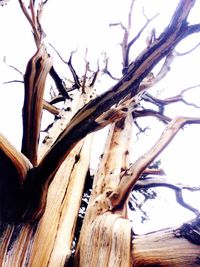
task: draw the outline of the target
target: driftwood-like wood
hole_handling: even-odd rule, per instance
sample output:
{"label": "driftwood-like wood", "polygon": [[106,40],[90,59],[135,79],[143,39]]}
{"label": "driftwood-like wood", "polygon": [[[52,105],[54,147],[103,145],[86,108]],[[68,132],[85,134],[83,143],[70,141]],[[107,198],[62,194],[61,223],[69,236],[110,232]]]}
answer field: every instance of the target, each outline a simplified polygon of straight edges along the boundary
{"label": "driftwood-like wood", "polygon": [[43,104],[43,97],[45,85],[46,77],[50,70],[52,66],[52,59],[48,55],[45,50],[44,45],[41,45],[38,49],[36,53],[30,60],[27,66],[26,72],[24,76],[25,92],[23,111],[23,130],[22,149],[22,153],[28,157],[34,166],[38,165],[37,164],[38,148],[40,129],[41,125],[41,120]]}
{"label": "driftwood-like wood", "polygon": [[[6,262],[7,266],[23,266],[27,263],[31,266],[64,266],[65,261],[67,261],[71,254],[71,247],[75,229],[76,221],[79,209],[86,176],[89,169],[90,151],[92,135],[88,135],[85,139],[78,143],[74,149],[72,150],[55,175],[52,183],[46,193],[47,195],[42,203],[47,205],[45,211],[40,222],[36,221],[32,224],[19,224],[6,227],[2,236],[1,243],[5,245],[0,247],[0,267]],[[70,120],[76,110],[80,109],[88,100],[86,94],[77,93],[74,97],[74,101],[69,101],[68,106],[71,111],[66,111],[61,114],[61,119],[56,122],[41,147],[38,159],[40,160],[51,146],[51,142],[58,136],[65,126]],[[91,94],[93,89],[88,88]]]}
{"label": "driftwood-like wood", "polygon": [[[51,267],[67,265],[71,254],[71,247],[86,176],[89,168],[91,141],[91,133],[111,124],[104,152],[94,179],[92,191],[73,261],[70,266],[122,266],[199,266],[199,240],[200,232],[199,219],[193,222],[185,224],[178,228],[164,230],[140,236],[134,234],[126,213],[127,203],[131,190],[143,183],[137,181],[142,174],[150,173],[149,166],[152,162],[172,140],[179,130],[187,124],[200,124],[200,118],[180,117],[172,119],[164,115],[164,105],[180,101],[189,104],[183,100],[183,91],[179,94],[163,101],[145,91],[158,82],[168,73],[170,65],[175,56],[174,49],[185,37],[200,31],[200,24],[188,25],[187,19],[196,0],[181,0],[169,24],[158,38],[152,33],[149,39],[147,47],[133,62],[129,63],[129,53],[134,41],[142,34],[143,29],[130,42],[129,35],[131,24],[131,13],[135,0],[131,2],[128,25],[127,29],[120,23],[125,32],[122,44],[123,66],[121,79],[116,79],[116,84],[99,96],[95,95],[95,83],[100,68],[95,72],[92,81],[87,76],[89,72],[89,64],[87,60],[83,82],[77,75],[70,58],[67,64],[73,74],[74,82],[69,90],[65,88],[54,68],[52,58],[48,53],[43,41],[44,33],[40,22],[43,6],[48,1],[42,1],[36,8],[35,1],[30,0],[29,7],[19,0],[21,9],[31,25],[37,50],[28,62],[24,78],[25,93],[23,111],[23,125],[22,152],[18,151],[8,142],[4,136],[0,134],[0,159],[1,163],[0,174],[0,236],[0,266],[13,267],[35,266],[40,267]],[[139,129],[136,119],[144,116],[153,116],[164,122],[166,126],[161,136],[152,148],[138,159],[131,166],[128,159],[132,148],[131,135],[133,121]],[[44,107],[57,117],[52,126],[47,129],[47,134],[40,148],[38,147],[42,111]],[[48,104],[43,99],[45,83],[48,73],[52,76],[60,94]],[[146,101],[156,106],[158,110],[138,108],[141,101]],[[165,57],[164,63],[156,77],[151,70]],[[66,101],[62,111],[51,105],[58,100]],[[155,170],[150,172],[156,174],[163,173]],[[198,216],[199,212],[194,209],[190,209]],[[108,63],[105,68],[108,74]],[[148,24],[152,19],[146,19]],[[184,206],[189,209],[189,204]],[[155,178],[152,185],[155,186]]]}
{"label": "driftwood-like wood", "polygon": [[120,182],[121,171],[129,167],[129,155],[132,119],[130,115],[125,119],[123,119],[111,126],[103,156],[97,173],[94,182],[94,187],[88,208],[85,217],[76,253],[75,262],[75,266],[85,267],[90,266],[129,266],[131,258],[129,253],[131,244],[131,229],[130,222],[126,218],[126,204],[121,209],[115,213],[108,212],[107,205],[104,195],[109,195]]}
{"label": "driftwood-like wood", "polygon": [[194,244],[190,242],[186,239],[182,237],[177,237],[175,234],[178,228],[170,228],[139,236],[134,236],[132,243],[132,260],[133,258],[132,265],[133,267],[150,266],[174,267],[187,266],[192,266],[196,267],[200,265],[199,249],[200,249],[199,245]]}
{"label": "driftwood-like wood", "polygon": [[133,96],[137,94],[139,85],[145,77],[162,58],[168,55],[181,40],[187,36],[200,30],[200,25],[187,26],[187,17],[195,1],[181,1],[169,25],[159,38],[154,41],[151,46],[142,52],[135,61],[131,63],[128,72],[122,77],[118,83],[109,90],[92,100],[73,117],[70,123],[58,138],[47,154],[40,163],[37,169],[39,173],[43,178],[45,183],[49,178],[53,172],[59,168],[60,164],[67,154],[74,146],[77,142],[87,134],[100,128],[98,121],[98,117],[100,116],[115,104],[131,93]]}

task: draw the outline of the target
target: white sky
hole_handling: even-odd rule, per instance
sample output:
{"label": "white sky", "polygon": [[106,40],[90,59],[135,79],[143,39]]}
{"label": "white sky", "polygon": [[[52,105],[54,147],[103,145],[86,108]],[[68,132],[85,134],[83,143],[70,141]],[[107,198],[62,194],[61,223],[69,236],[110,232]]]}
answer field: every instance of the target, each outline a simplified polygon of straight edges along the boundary
{"label": "white sky", "polygon": [[[75,0],[71,1],[61,0],[49,0],[44,11],[42,23],[44,31],[47,35],[46,42],[52,43],[65,59],[68,59],[71,51],[78,48],[77,55],[74,56],[74,65],[78,73],[83,74],[85,64],[84,60],[80,59],[84,52],[86,47],[88,47],[88,58],[91,62],[92,69],[96,68],[97,59],[101,56],[102,51],[106,51],[110,56],[110,70],[115,76],[120,75],[121,69],[115,66],[121,66],[121,57],[120,44],[123,33],[119,27],[108,27],[109,23],[122,21],[123,24],[127,25],[127,13],[130,4],[130,0],[103,0],[99,1],[89,0]],[[23,84],[17,83],[2,85],[2,82],[17,79],[21,80],[23,78],[18,73],[4,64],[3,59],[5,55],[7,64],[13,65],[24,73],[28,59],[35,53],[35,48],[30,28],[19,7],[18,1],[11,0],[8,5],[0,9],[1,38],[0,51],[0,130],[16,147],[20,148],[21,134],[21,111],[23,103]],[[172,181],[189,183],[199,185],[200,183],[199,170],[199,159],[198,154],[200,150],[200,126],[192,126],[192,128],[186,127],[172,143],[172,145],[163,153],[162,160],[162,165],[165,169],[167,176]],[[160,97],[164,97],[177,94],[180,90],[193,85],[200,84],[199,72],[200,66],[200,47],[191,54],[184,57],[176,58],[172,65],[170,74],[154,88],[154,91],[166,89]],[[133,37],[138,32],[145,22],[142,12],[140,8],[145,6],[145,14],[149,17],[153,17],[158,11],[160,14],[150,25],[149,31],[155,25],[157,34],[161,32],[167,24],[179,0],[137,0],[135,6],[135,10],[133,14]],[[158,138],[163,128],[163,124],[157,124],[156,128],[158,132],[148,131],[145,139],[141,137],[141,141],[133,144],[134,147],[140,145],[139,153],[136,152],[135,157],[137,157],[147,150]],[[180,104],[168,109],[168,114],[174,116],[178,114],[200,116],[200,111]],[[183,52],[189,50],[199,41],[199,35],[186,40],[179,45],[177,50]],[[49,52],[53,55],[55,64],[60,74],[66,76],[67,71],[66,66],[61,64],[60,61],[53,51],[49,47]],[[198,22],[199,16],[200,1],[197,1],[197,6],[192,12],[190,19],[193,23]],[[144,41],[145,35],[142,41],[137,44],[131,54],[134,58],[145,46]],[[99,85],[100,90],[104,90],[109,87],[113,82],[106,78],[103,84]],[[199,87],[195,92],[195,103],[200,104]],[[146,121],[140,124],[145,127],[150,123]],[[95,150],[101,151],[103,144],[102,140],[102,147],[96,147]],[[102,133],[97,133],[97,141]]]}

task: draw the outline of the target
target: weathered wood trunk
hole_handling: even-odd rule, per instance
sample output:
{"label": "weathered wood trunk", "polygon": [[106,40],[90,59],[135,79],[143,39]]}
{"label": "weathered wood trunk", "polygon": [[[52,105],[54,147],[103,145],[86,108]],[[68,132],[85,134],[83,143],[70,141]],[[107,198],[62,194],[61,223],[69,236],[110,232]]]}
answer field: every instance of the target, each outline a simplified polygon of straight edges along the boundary
{"label": "weathered wood trunk", "polygon": [[[123,75],[113,87],[93,99],[94,95],[93,87],[99,70],[88,79],[89,63],[86,63],[86,69],[83,81],[78,77],[71,64],[71,56],[67,64],[70,68],[75,82],[68,91],[63,86],[61,79],[55,81],[64,99],[70,99],[69,91],[75,92],[72,97],[73,101],[68,101],[66,111],[61,112],[61,119],[54,123],[52,130],[45,139],[38,154],[38,140],[40,132],[42,108],[51,109],[54,115],[59,111],[43,101],[43,96],[47,74],[56,76],[52,60],[47,52],[43,40],[44,35],[40,22],[43,5],[48,1],[43,1],[36,13],[34,7],[35,1],[31,0],[30,5],[26,8],[22,0],[18,1],[32,28],[37,49],[36,53],[29,60],[24,77],[25,93],[23,112],[23,126],[22,153],[18,151],[0,134],[1,171],[0,175],[1,209],[0,250],[0,267],[52,267],[63,266],[98,267],[159,266],[200,266],[199,246],[200,242],[200,223],[198,217],[195,224],[189,223],[175,229],[162,230],[149,234],[139,236],[134,234],[126,212],[128,197],[141,175],[152,162],[170,142],[179,130],[186,124],[200,123],[200,118],[180,117],[173,119],[164,116],[162,109],[158,111],[137,108],[141,99],[148,100],[160,108],[167,104],[182,100],[182,94],[165,100],[160,100],[142,93],[158,81],[169,69],[169,62],[173,51],[177,44],[186,37],[200,31],[200,25],[188,25],[187,17],[196,0],[188,0],[180,1],[171,21],[164,31],[158,38],[154,37],[141,54],[129,64],[129,47],[134,43],[134,39],[128,44],[128,33],[125,28],[123,59]],[[72,243],[86,177],[89,167],[92,132],[112,123],[103,155],[93,182],[92,192],[78,242],[73,262],[69,264]],[[129,161],[132,119],[150,114],[169,124],[155,145],[146,153],[130,166]],[[166,60],[158,76],[151,75],[151,71],[164,57]]]}
{"label": "weathered wood trunk", "polygon": [[130,222],[126,218],[126,204],[116,211],[109,211],[109,207],[105,197],[116,188],[120,181],[122,171],[127,169],[129,165],[129,154],[131,135],[132,116],[129,116],[125,119],[123,119],[112,125],[108,137],[104,153],[98,170],[94,182],[92,194],[88,208],[85,217],[80,237],[75,259],[76,266],[86,267],[91,266],[130,266],[131,230]]}
{"label": "weathered wood trunk", "polygon": [[132,231],[130,222],[127,217],[126,209],[126,205],[119,207],[115,210],[111,211],[106,198],[116,188],[120,182],[123,172],[129,168],[129,161],[132,121],[132,116],[125,118],[112,125],[109,132],[105,148],[99,167],[94,180],[93,189],[87,211],[85,217],[74,261],[75,266],[85,267],[96,266],[160,266],[199,266],[199,240],[197,244],[191,243],[181,235],[178,228],[173,228],[159,231],[149,234],[136,236]]}
{"label": "weathered wood trunk", "polygon": [[132,266],[136,267],[145,266],[160,266],[169,267],[174,266],[172,267],[191,266],[200,266],[200,258],[199,253],[200,249],[199,245],[191,243],[187,239],[176,236],[177,228],[166,229],[158,231],[144,235],[134,237],[132,243],[132,257],[133,261]]}
{"label": "weathered wood trunk", "polygon": [[[89,167],[90,151],[92,136],[90,135],[78,143],[68,156],[59,169],[53,179],[48,191],[46,206],[45,212],[40,220],[30,224],[3,225],[1,232],[0,261],[0,266],[54,266],[64,266],[65,262],[71,255],[71,247],[75,229],[78,213],[80,206],[85,180]],[[86,94],[77,93],[74,97],[73,101],[69,103],[71,112],[64,112],[61,119],[55,123],[53,127],[41,148],[40,159],[41,159],[52,143],[72,117],[74,113],[84,105],[88,100]]]}
{"label": "weathered wood trunk", "polygon": [[[131,226],[126,214],[126,205],[119,206],[114,210],[110,210],[110,204],[107,197],[116,187],[120,182],[121,176],[129,167],[129,161],[132,119],[130,114],[126,119],[122,119],[111,125],[103,156],[96,174],[94,180],[92,193],[86,215],[83,224],[74,260],[74,266],[91,267],[98,266],[199,266],[199,245],[190,242],[178,233],[177,235],[177,229],[168,229],[149,234],[138,236],[132,233]],[[71,247],[83,190],[85,178],[89,167],[89,154],[91,142],[91,135],[89,135],[75,146],[61,166],[54,177],[48,191],[46,207],[45,211],[41,219],[33,223],[19,224],[12,225],[8,224],[4,224],[1,229],[0,266],[7,267],[16,267],[35,266],[33,267],[62,266],[66,265],[71,254]],[[42,146],[39,158],[41,160],[53,141],[59,134],[73,115],[73,112],[83,106],[88,99],[86,94],[77,93],[74,97],[74,101],[68,103],[71,107],[71,112],[65,112],[60,120],[56,122],[52,130]],[[87,89],[90,97],[92,88]]]}

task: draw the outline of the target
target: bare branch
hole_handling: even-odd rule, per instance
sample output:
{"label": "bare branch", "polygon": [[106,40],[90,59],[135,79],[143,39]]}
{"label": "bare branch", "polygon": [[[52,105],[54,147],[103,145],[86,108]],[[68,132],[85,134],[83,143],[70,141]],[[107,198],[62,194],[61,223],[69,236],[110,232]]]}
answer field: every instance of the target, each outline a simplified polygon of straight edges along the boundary
{"label": "bare branch", "polygon": [[48,102],[52,105],[58,103],[62,101],[65,101],[65,99],[62,95],[58,95],[54,97]]}
{"label": "bare branch", "polygon": [[130,32],[132,21],[132,13],[133,7],[135,0],[132,0],[131,3],[128,15],[128,25],[126,28],[121,22],[117,23],[112,23],[108,25],[111,26],[117,26],[119,25],[124,30],[124,34],[123,39],[121,44],[122,48],[122,53],[123,65],[123,69],[122,73],[124,74],[125,73],[124,70],[127,69],[128,65],[126,67],[126,59],[127,55],[128,41]]}
{"label": "bare branch", "polygon": [[178,102],[182,102],[188,105],[192,106],[196,108],[200,108],[200,106],[199,106],[194,103],[192,103],[184,99],[183,94],[188,91],[193,89],[196,88],[200,87],[200,85],[195,85],[182,90],[178,95],[164,99],[164,100],[159,99],[151,95],[147,92],[144,92],[141,96],[142,99],[146,101],[150,102],[159,106],[163,107],[163,106]]}
{"label": "bare branch", "polygon": [[139,139],[139,134],[144,133],[146,133],[147,130],[151,130],[150,129],[148,126],[144,128],[141,128],[137,121],[134,119],[134,123],[138,129],[139,130],[136,134],[137,140]]}
{"label": "bare branch", "polygon": [[67,63],[70,70],[72,74],[74,81],[73,89],[77,89],[81,88],[81,85],[79,81],[79,78],[75,70],[72,65],[72,56],[74,52],[75,51],[72,51],[68,62]]}
{"label": "bare branch", "polygon": [[68,61],[64,60],[63,58],[57,50],[53,45],[49,43],[49,44],[54,50],[62,61],[63,63],[67,64],[72,74],[74,81],[74,85],[72,86],[72,90],[77,89],[78,89],[82,86],[81,85],[79,81],[79,78],[75,70],[72,65],[72,58],[73,54],[77,51],[77,49],[71,52],[70,57]]}
{"label": "bare branch", "polygon": [[91,78],[92,80],[89,86],[89,87],[93,87],[97,79],[99,72],[99,61],[97,64],[97,70],[93,73],[93,77]]}
{"label": "bare branch", "polygon": [[120,183],[118,187],[111,193],[108,199],[110,207],[110,209],[115,209],[124,204],[128,197],[130,192],[138,180],[140,176],[143,172],[150,164],[163,150],[172,140],[178,132],[184,125],[189,124],[200,124],[200,118],[195,118],[177,117],[170,122],[155,145],[150,149],[150,151],[140,157],[127,172],[122,178]]}
{"label": "bare branch", "polygon": [[[191,9],[196,1],[187,0],[185,1],[180,1],[179,5],[177,8],[169,25],[163,33],[155,40],[151,46],[143,51],[129,67],[127,74],[123,76],[119,82],[106,92],[92,100],[75,114],[70,123],[63,131],[41,161],[36,170],[37,176],[42,177],[41,185],[44,186],[44,184],[48,185],[52,179],[52,175],[56,172],[60,165],[72,149],[77,143],[79,141],[89,133],[95,131],[100,126],[97,122],[99,117],[117,103],[118,103],[128,95],[130,94],[134,97],[138,93],[138,89],[141,82],[146,76],[160,60],[168,55],[180,41],[190,34],[200,31],[200,27],[192,27],[187,25],[186,21]],[[124,186],[122,191],[126,194],[130,191],[134,184],[133,180],[137,181],[137,177],[168,143],[172,138],[168,130],[165,138],[170,139],[167,141],[161,139],[157,149],[153,150],[149,160],[144,162],[137,162],[136,165],[137,170],[134,179],[127,178],[130,180]],[[123,192],[118,199],[118,203],[122,202],[124,198]],[[177,119],[178,123],[174,125],[175,129],[177,129],[180,123],[179,119]],[[173,121],[169,123],[169,127],[173,127]],[[174,133],[177,130],[173,130]],[[123,182],[126,179],[122,179]],[[112,199],[111,202],[115,200]]]}
{"label": "bare branch", "polygon": [[142,110],[135,110],[132,115],[133,115],[133,119],[135,120],[135,118],[142,117],[150,116],[155,117],[157,118],[165,124],[166,124],[166,123],[171,121],[171,117],[170,119],[169,117],[164,115],[165,114],[161,114],[160,112],[155,111],[151,109],[146,109]]}
{"label": "bare branch", "polygon": [[103,53],[104,55],[104,62],[105,66],[102,71],[103,73],[107,74],[110,78],[114,80],[119,81],[119,78],[114,77],[110,72],[108,69],[108,67],[109,57],[105,54],[107,53]]}
{"label": "bare branch", "polygon": [[30,5],[31,15],[29,15],[29,13],[22,0],[19,0],[19,3],[21,7],[22,11],[29,22],[33,30],[33,35],[34,33],[35,42],[38,49],[41,44],[42,40],[42,35],[40,27],[40,25],[38,25],[37,20],[34,9],[33,0],[30,0]]}
{"label": "bare branch", "polygon": [[163,169],[159,168],[158,169],[146,168],[143,173],[145,175],[157,175],[162,176],[160,175],[165,175],[165,173]]}
{"label": "bare branch", "polygon": [[[24,74],[25,93],[23,111],[23,129],[22,148],[22,152],[29,158],[33,165],[37,165],[38,142],[39,138],[40,130],[41,116],[43,105],[43,97],[45,85],[46,77],[52,66],[52,60],[47,54],[44,46],[40,46],[40,47],[33,57],[28,62],[25,75]],[[39,68],[37,67],[39,62]]]}
{"label": "bare branch", "polygon": [[197,48],[200,46],[200,42],[198,43],[191,49],[190,50],[183,53],[182,53],[175,51],[176,55],[179,56],[184,56],[192,52]]}
{"label": "bare branch", "polygon": [[23,74],[19,69],[14,66],[13,65],[7,64],[6,59],[6,57],[4,57],[3,62],[7,65],[8,65],[8,67],[12,68],[13,69],[19,73],[19,74],[23,76]]}
{"label": "bare branch", "polygon": [[145,77],[145,78],[142,82],[139,89],[140,92],[148,89],[152,87],[156,84],[166,76],[170,70],[170,66],[172,63],[176,55],[174,51],[172,51],[166,58],[158,74],[155,77],[153,73],[151,73]]}
{"label": "bare branch", "polygon": [[54,115],[59,115],[60,111],[60,110],[49,103],[47,101],[43,100],[43,108],[48,111]]}
{"label": "bare branch", "polygon": [[[63,58],[56,48],[50,43],[49,44],[59,57],[64,64],[67,64],[67,61],[63,59]],[[72,51],[72,53],[76,52],[77,50],[76,51]]]}
{"label": "bare branch", "polygon": [[132,29],[131,28],[132,22],[132,18],[133,6],[135,2],[135,0],[132,0],[129,11],[128,16],[128,30]]}
{"label": "bare branch", "polygon": [[3,82],[3,84],[17,83],[24,83],[24,81],[20,80],[10,80],[12,81]]}
{"label": "bare branch", "polygon": [[87,61],[87,57],[88,49],[86,48],[84,60],[85,60],[85,72],[83,77],[82,88],[81,86],[82,90],[82,93],[86,93],[85,89],[87,77],[87,73],[89,70],[89,62]]}
{"label": "bare branch", "polygon": [[126,27],[121,23],[123,22],[120,22],[116,23],[110,23],[109,25],[110,27],[115,26],[122,26],[120,27],[124,30],[126,30]]}
{"label": "bare branch", "polygon": [[139,39],[141,35],[147,27],[152,20],[156,18],[159,14],[154,15],[151,19],[147,19],[147,22],[145,24],[134,38],[128,43],[124,59],[124,67],[122,72],[124,73],[122,74],[126,73],[129,66],[129,56],[130,50],[134,43]]}
{"label": "bare branch", "polygon": [[56,85],[57,89],[59,92],[63,97],[63,98],[67,99],[71,99],[64,85],[62,80],[59,76],[54,67],[52,66],[49,72],[49,73],[53,79]]}
{"label": "bare branch", "polygon": [[185,189],[192,191],[199,191],[200,189],[200,187],[193,187],[179,184],[175,184],[169,183],[166,179],[159,177],[155,178],[150,178],[139,180],[137,182],[134,188],[134,190],[137,190],[141,188],[163,187],[165,187],[174,190],[176,195],[176,199],[179,204],[185,208],[188,209],[194,213],[195,213],[196,216],[199,216],[199,211],[184,201],[182,193],[182,190]]}

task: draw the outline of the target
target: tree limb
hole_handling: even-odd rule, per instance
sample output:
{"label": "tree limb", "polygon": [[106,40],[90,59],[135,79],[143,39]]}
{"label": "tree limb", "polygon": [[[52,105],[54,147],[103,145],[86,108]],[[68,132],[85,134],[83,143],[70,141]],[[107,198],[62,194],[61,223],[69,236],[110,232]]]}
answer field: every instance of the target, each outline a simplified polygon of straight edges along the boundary
{"label": "tree limb", "polygon": [[66,99],[71,99],[64,85],[63,86],[63,82],[62,80],[59,76],[54,67],[52,66],[50,69],[49,73],[52,78],[54,81],[56,85],[56,87],[60,94]]}
{"label": "tree limb", "polygon": [[[98,117],[112,106],[117,103],[127,95],[131,93],[133,96],[137,94],[139,84],[157,63],[164,57],[169,54],[180,41],[185,38],[188,33],[188,27],[186,21],[188,15],[195,1],[187,1],[183,2],[181,1],[175,12],[170,24],[157,40],[148,48],[143,51],[143,52],[129,67],[128,73],[121,78],[120,81],[109,90],[97,97],[82,108],[72,119],[68,126],[58,138],[38,167],[38,171],[43,179],[46,180],[52,173],[56,171],[60,164],[77,142],[87,134],[99,128],[99,125],[96,121]],[[200,24],[195,29],[196,31],[200,31]]]}
{"label": "tree limb", "polygon": [[43,108],[48,111],[54,115],[59,115],[60,111],[60,110],[52,105],[48,102],[44,100],[43,101]]}
{"label": "tree limb", "polygon": [[184,201],[182,193],[182,190],[185,189],[192,191],[196,191],[200,190],[200,187],[194,187],[177,184],[176,185],[168,182],[167,180],[159,177],[160,178],[148,178],[140,180],[139,179],[135,185],[134,190],[137,190],[141,188],[163,187],[165,187],[174,190],[176,195],[176,199],[178,203],[179,204],[185,208],[193,212],[197,216],[199,216],[200,212],[189,204]]}
{"label": "tree limb", "polygon": [[110,207],[110,209],[115,209],[120,208],[124,204],[128,197],[130,192],[138,180],[140,176],[143,172],[148,166],[163,150],[172,140],[178,132],[184,125],[189,124],[200,124],[200,118],[177,117],[170,122],[155,145],[145,154],[140,157],[130,168],[127,173],[123,175],[120,183],[118,187],[112,192],[108,198]]}
{"label": "tree limb", "polygon": [[41,118],[43,103],[43,96],[45,85],[46,77],[50,70],[52,66],[52,60],[47,54],[45,50],[44,46],[40,46],[40,47],[35,54],[30,60],[27,65],[26,72],[24,76],[25,94],[24,98],[23,113],[23,128],[22,149],[22,153],[28,157],[34,166],[37,165],[38,142],[39,138],[40,130]]}
{"label": "tree limb", "polygon": [[153,96],[147,92],[145,91],[141,96],[141,98],[145,101],[147,101],[157,105],[160,107],[165,107],[163,106],[167,105],[178,102],[182,102],[188,105],[192,106],[196,108],[200,108],[200,106],[199,106],[194,103],[192,103],[184,99],[184,93],[195,88],[196,88],[200,87],[200,85],[194,85],[196,86],[191,86],[185,89],[181,90],[181,91],[178,95],[164,99],[162,100],[157,98]]}
{"label": "tree limb", "polygon": [[[131,63],[127,73],[120,79],[118,83],[109,90],[92,100],[76,113],[69,124],[60,135],[43,158],[38,166],[34,170],[34,172],[31,177],[32,181],[40,180],[38,191],[44,187],[49,185],[53,176],[71,150],[77,143],[79,141],[89,133],[97,130],[99,126],[98,117],[124,98],[130,94],[134,97],[138,93],[138,89],[141,82],[146,76],[161,59],[169,54],[180,41],[190,34],[200,31],[200,25],[188,26],[186,21],[191,9],[196,1],[194,0],[179,1],[180,2],[175,12],[169,25],[163,33],[146,49],[136,58],[135,62]],[[130,192],[134,182],[130,183],[130,178],[128,183],[123,191],[124,192]],[[142,163],[142,169],[139,162],[137,168],[139,174],[143,171],[143,167],[147,168],[146,163]],[[155,150],[148,163],[150,163],[156,155]],[[122,193],[120,202],[125,198]],[[169,143],[165,142],[164,147]],[[170,122],[169,127],[173,124]],[[137,180],[137,176],[133,179]],[[27,182],[30,180],[27,177]],[[163,144],[161,144],[160,149]]]}

